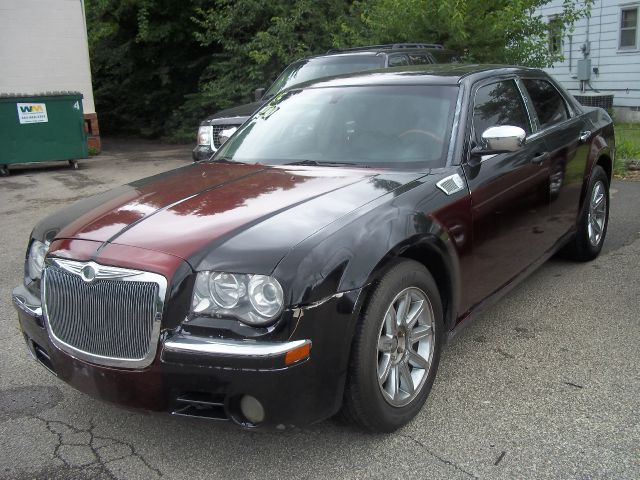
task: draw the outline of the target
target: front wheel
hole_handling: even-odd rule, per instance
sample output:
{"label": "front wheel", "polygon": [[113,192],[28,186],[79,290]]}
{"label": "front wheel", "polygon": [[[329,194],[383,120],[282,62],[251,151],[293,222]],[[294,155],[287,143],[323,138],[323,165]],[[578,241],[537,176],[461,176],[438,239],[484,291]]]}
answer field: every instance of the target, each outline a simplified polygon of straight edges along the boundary
{"label": "front wheel", "polygon": [[576,235],[570,244],[566,246],[565,252],[572,258],[579,261],[588,261],[597,257],[601,251],[607,232],[609,213],[609,180],[602,167],[596,165],[593,169],[586,198],[577,224]]}
{"label": "front wheel", "polygon": [[404,260],[399,262],[383,276],[375,288],[365,308],[354,338],[343,407],[343,417],[373,432],[391,432],[406,424],[419,412],[431,389],[438,366],[443,333],[443,313],[441,299],[433,277],[423,265],[412,260]]}

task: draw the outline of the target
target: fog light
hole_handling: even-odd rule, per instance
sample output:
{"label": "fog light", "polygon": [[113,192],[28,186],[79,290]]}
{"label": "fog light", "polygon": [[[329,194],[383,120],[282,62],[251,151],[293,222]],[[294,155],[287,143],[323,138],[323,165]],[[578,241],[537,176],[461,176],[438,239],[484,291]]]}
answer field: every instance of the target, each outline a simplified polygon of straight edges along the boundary
{"label": "fog light", "polygon": [[255,397],[248,395],[244,395],[241,399],[240,404],[240,408],[242,413],[247,420],[254,424],[257,424],[263,421],[265,417],[264,409],[262,405]]}

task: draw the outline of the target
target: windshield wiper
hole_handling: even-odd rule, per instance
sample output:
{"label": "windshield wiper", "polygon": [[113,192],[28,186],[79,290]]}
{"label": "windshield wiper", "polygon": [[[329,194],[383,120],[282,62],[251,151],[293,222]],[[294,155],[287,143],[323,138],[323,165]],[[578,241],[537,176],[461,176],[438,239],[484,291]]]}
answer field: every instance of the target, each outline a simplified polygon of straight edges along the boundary
{"label": "windshield wiper", "polygon": [[327,166],[331,167],[348,166],[354,166],[364,168],[368,168],[368,166],[363,164],[352,162],[330,162],[311,160],[301,160],[288,163],[284,165],[291,165],[314,166]]}
{"label": "windshield wiper", "polygon": [[229,157],[223,156],[220,157],[212,158],[208,161],[214,162],[227,163],[242,163],[244,162],[239,162],[234,160]]}

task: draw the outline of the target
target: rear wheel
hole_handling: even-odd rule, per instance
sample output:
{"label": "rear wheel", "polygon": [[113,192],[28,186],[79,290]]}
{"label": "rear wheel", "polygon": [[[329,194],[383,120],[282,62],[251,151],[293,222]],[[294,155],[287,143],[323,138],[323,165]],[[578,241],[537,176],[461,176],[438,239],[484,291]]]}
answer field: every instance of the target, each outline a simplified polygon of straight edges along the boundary
{"label": "rear wheel", "polygon": [[437,287],[433,278],[424,266],[412,260],[404,260],[398,263],[385,274],[375,288],[365,308],[354,339],[343,408],[343,417],[371,431],[391,432],[406,424],[419,412],[431,389],[439,361],[443,330],[443,315],[441,302]]}
{"label": "rear wheel", "polygon": [[597,257],[601,250],[606,236],[609,213],[609,180],[603,169],[599,166],[595,166],[592,173],[586,198],[578,222],[576,235],[570,244],[566,247],[565,252],[572,258],[579,261],[588,261]]}

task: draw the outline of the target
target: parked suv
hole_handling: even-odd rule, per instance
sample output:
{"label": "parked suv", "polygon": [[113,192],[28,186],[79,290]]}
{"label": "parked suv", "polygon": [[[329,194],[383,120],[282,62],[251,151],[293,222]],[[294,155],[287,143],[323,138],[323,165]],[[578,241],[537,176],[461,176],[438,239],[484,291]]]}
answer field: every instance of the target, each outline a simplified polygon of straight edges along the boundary
{"label": "parked suv", "polygon": [[399,43],[394,44],[366,46],[344,49],[329,50],[326,54],[305,58],[292,63],[283,71],[268,89],[262,88],[255,89],[255,102],[220,111],[208,117],[200,123],[197,138],[197,144],[193,152],[194,161],[208,159],[237,128],[241,125],[263,104],[283,89],[320,78],[390,67],[459,62],[458,53],[445,49],[439,44],[415,43]]}

